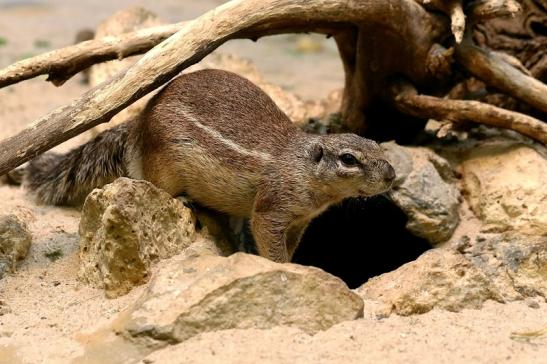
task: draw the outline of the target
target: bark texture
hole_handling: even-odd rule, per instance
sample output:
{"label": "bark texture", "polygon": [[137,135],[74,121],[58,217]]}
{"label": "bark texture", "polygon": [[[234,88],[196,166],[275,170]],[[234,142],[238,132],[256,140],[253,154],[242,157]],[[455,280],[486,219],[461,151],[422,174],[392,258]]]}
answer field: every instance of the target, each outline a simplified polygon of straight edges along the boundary
{"label": "bark texture", "polygon": [[471,121],[479,122],[485,125],[514,130],[522,134],[532,138],[536,138],[542,143],[547,144],[547,124],[530,116],[501,108],[481,102],[469,100],[449,100],[431,96],[423,95],[418,95],[416,90],[409,83],[398,83],[393,86],[394,100],[395,106],[401,111],[408,114],[423,118],[432,118],[438,120],[444,120],[456,123]]}
{"label": "bark texture", "polygon": [[473,30],[473,36],[478,46],[509,54],[517,58],[530,72],[532,76],[543,82],[547,82],[547,2],[544,0],[522,0],[522,11],[513,17],[507,18],[502,18],[486,19],[478,23]]}

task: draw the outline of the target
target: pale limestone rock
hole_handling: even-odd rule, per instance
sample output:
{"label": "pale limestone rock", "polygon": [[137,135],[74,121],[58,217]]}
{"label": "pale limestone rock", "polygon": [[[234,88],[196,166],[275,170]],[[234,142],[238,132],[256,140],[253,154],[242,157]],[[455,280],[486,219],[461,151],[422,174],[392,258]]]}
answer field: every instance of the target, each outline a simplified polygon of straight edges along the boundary
{"label": "pale limestone rock", "polygon": [[492,281],[505,300],[518,300],[536,296],[540,296],[547,300],[547,237],[520,234],[512,232],[501,234],[489,234],[477,238],[475,242],[458,247],[467,259],[484,272]]}
{"label": "pale limestone rock", "polygon": [[181,342],[200,333],[235,328],[256,328],[265,329],[280,325],[298,328],[311,334],[326,329],[339,322],[358,318],[363,316],[363,301],[339,279],[319,269],[291,264],[279,264],[257,256],[237,253],[227,258],[210,255],[194,257],[175,257],[163,264],[146,292],[130,310],[121,314],[116,330],[133,342],[150,347],[163,346],[167,343]]}
{"label": "pale limestone rock", "polygon": [[484,301],[491,299],[504,302],[536,297],[547,300],[547,237],[542,237],[513,233],[480,235],[473,241],[466,237],[461,239],[453,251],[447,248],[431,250],[425,253],[416,260],[405,265],[392,272],[373,278],[355,291],[365,299],[365,311],[380,317],[388,316],[392,313],[407,315],[424,313],[436,307],[443,308],[452,311],[459,311],[464,308],[481,308]]}
{"label": "pale limestone rock", "polygon": [[13,213],[0,215],[0,280],[5,272],[15,272],[17,262],[25,258],[30,248],[32,240],[32,236],[27,223],[28,219],[15,212]]}
{"label": "pale limestone rock", "polygon": [[499,142],[478,145],[468,151],[467,155],[461,164],[464,191],[467,199],[473,211],[484,224],[483,232],[500,232],[516,230],[521,233],[543,236],[547,236],[547,159],[545,149],[540,147],[536,149],[526,145],[513,142]]}
{"label": "pale limestone rock", "polygon": [[87,198],[83,207],[80,225],[80,279],[97,287],[104,287],[108,297],[117,297],[130,291],[133,286],[149,281],[151,264],[161,259],[167,258],[179,253],[195,240],[195,218],[192,212],[180,202],[148,182],[119,178],[111,184],[106,185],[101,189],[95,189]]}
{"label": "pale limestone rock", "polygon": [[388,194],[393,201],[408,216],[407,228],[412,234],[426,239],[433,244],[443,243],[449,239],[460,222],[459,212],[460,200],[460,194],[455,181],[452,170],[447,161],[427,148],[403,147],[391,142],[381,144],[387,155],[388,161],[392,164],[396,172],[397,176],[394,186]]}
{"label": "pale limestone rock", "polygon": [[450,311],[459,311],[464,308],[478,308],[482,307],[483,302],[490,299],[500,301],[504,300],[489,278],[462,255],[457,252],[441,249],[434,249],[423,254],[416,260],[400,267],[396,270],[373,278],[355,291],[366,300],[371,300],[384,303],[382,310],[401,315],[408,315],[425,313],[436,307],[443,308]]}

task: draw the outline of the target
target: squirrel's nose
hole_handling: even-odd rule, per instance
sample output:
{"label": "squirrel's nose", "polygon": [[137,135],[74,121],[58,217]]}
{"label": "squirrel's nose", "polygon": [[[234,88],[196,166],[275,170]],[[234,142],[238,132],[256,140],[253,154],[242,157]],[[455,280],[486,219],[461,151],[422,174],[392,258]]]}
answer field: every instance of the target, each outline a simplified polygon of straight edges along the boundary
{"label": "squirrel's nose", "polygon": [[382,163],[384,164],[384,170],[383,177],[386,182],[391,182],[396,178],[396,174],[394,169],[387,161],[383,160],[382,159]]}

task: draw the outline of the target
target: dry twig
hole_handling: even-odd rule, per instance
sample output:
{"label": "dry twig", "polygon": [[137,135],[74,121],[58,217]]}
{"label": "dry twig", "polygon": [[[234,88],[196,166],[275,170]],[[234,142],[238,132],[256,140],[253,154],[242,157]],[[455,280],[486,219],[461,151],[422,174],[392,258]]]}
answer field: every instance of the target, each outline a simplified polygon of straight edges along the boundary
{"label": "dry twig", "polygon": [[470,22],[475,22],[479,20],[484,20],[510,16],[514,16],[521,11],[521,6],[517,1],[513,0],[477,0],[470,3],[465,10],[467,16]]}
{"label": "dry twig", "polygon": [[513,130],[518,132],[544,144],[547,144],[547,124],[537,119],[520,113],[507,110],[481,102],[475,101],[442,99],[437,97],[423,95],[419,95],[414,87],[407,82],[400,81],[394,83],[391,90],[395,107],[402,112],[418,117],[425,118],[430,118],[438,120],[447,120],[455,123],[460,122],[472,121],[491,126]]}

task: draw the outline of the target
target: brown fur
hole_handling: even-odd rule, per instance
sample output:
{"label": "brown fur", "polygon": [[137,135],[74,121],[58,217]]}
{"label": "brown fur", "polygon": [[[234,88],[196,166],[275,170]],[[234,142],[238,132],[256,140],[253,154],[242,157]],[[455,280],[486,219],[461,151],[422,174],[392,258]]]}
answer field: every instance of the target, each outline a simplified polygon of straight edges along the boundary
{"label": "brown fur", "polygon": [[[138,120],[115,128],[100,135],[96,139],[64,156],[44,157],[32,162],[29,169],[28,184],[44,202],[55,203],[73,202],[79,200],[94,187],[98,187],[118,176],[146,179],[174,195],[184,194],[200,204],[232,215],[251,218],[251,225],[259,253],[275,261],[289,262],[309,221],[331,205],[351,196],[372,195],[386,191],[395,177],[393,169],[386,161],[380,148],[375,142],[350,134],[341,134],[321,136],[306,134],[293,125],[266,94],[246,79],[229,72],[214,70],[205,70],[183,75],[173,80],[150,101]],[[349,165],[342,162],[341,155],[349,153],[355,157],[356,164]],[[43,163],[48,158],[52,158],[51,162]]]}
{"label": "brown fur", "polygon": [[111,182],[118,177],[127,175],[124,159],[129,131],[129,124],[122,124],[99,135],[90,142],[72,150],[66,154],[46,153],[32,160],[26,169],[26,174],[24,183],[37,197],[41,201],[48,204],[61,205],[77,205],[82,203],[87,195],[92,189]]}

